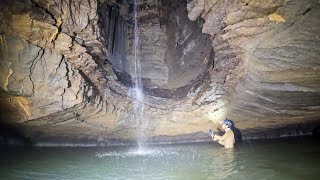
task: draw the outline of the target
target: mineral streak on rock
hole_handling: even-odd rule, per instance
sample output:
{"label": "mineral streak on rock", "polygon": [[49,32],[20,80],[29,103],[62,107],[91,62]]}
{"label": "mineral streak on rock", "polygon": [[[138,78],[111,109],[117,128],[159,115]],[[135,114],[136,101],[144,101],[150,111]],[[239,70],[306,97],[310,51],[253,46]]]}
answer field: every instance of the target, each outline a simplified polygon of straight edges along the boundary
{"label": "mineral streak on rock", "polygon": [[[270,137],[262,133],[269,133],[271,137],[278,137],[284,134],[309,134],[312,130],[312,124],[316,125],[320,117],[320,19],[319,2],[315,0],[304,1],[294,0],[237,0],[233,1],[209,0],[142,0],[138,2],[140,28],[142,75],[145,97],[145,116],[149,121],[147,133],[152,141],[175,141],[180,138],[187,141],[208,140],[205,132],[218,126],[218,122],[226,117],[232,119],[238,128],[250,137]],[[134,108],[128,90],[132,85],[133,29],[133,0],[95,0],[82,1],[70,0],[2,0],[0,4],[0,112],[1,122],[17,128],[34,142],[50,139],[82,139],[112,142],[119,140],[126,142],[134,140],[135,129],[131,126]],[[290,127],[290,132],[279,130],[284,127]]]}

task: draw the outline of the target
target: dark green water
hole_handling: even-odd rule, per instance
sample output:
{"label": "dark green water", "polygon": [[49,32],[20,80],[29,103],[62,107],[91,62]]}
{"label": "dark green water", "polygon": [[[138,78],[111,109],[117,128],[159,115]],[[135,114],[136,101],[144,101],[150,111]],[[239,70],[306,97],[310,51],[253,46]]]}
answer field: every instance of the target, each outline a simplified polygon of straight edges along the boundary
{"label": "dark green water", "polygon": [[295,138],[293,139],[285,139],[244,142],[233,150],[224,149],[220,146],[213,143],[207,144],[195,144],[173,145],[153,146],[142,152],[136,151],[135,147],[90,147],[84,148],[68,147],[35,147],[31,148],[15,147],[0,147],[0,179],[76,179],[80,180],[95,179],[200,179],[253,179],[251,180],[262,179],[278,180],[286,179],[290,180],[297,179],[305,180],[314,179],[320,179],[320,145],[317,140],[310,138]]}

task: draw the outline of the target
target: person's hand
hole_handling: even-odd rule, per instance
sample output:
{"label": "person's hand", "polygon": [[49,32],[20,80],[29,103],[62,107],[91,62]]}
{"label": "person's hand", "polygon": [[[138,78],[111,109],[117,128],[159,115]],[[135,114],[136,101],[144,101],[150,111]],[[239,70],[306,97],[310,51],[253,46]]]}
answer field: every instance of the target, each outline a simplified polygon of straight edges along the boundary
{"label": "person's hand", "polygon": [[214,141],[217,141],[217,139],[216,139],[214,134],[211,136]]}
{"label": "person's hand", "polygon": [[214,134],[212,137],[212,139],[215,141],[219,140],[215,137],[215,136]]}

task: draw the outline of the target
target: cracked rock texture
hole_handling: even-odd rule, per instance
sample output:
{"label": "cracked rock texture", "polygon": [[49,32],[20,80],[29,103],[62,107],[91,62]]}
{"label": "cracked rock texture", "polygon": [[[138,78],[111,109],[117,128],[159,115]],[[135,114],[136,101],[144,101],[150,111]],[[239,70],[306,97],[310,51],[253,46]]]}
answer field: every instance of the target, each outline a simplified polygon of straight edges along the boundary
{"label": "cracked rock texture", "polygon": [[8,124],[33,143],[48,142],[65,142],[79,140],[100,144],[127,143],[135,140],[143,134],[155,142],[172,142],[209,140],[205,132],[218,126],[218,122],[226,118],[232,119],[244,136],[250,138],[273,137],[309,134],[320,123],[320,3],[316,0],[305,1],[293,0],[191,0],[158,0],[138,1],[139,43],[139,56],[142,66],[142,79],[144,86],[144,108],[142,125],[138,128],[132,97],[129,92],[132,83],[134,47],[133,18],[133,1],[89,0],[84,1],[76,0],[2,0],[0,4],[0,87],[1,123]]}

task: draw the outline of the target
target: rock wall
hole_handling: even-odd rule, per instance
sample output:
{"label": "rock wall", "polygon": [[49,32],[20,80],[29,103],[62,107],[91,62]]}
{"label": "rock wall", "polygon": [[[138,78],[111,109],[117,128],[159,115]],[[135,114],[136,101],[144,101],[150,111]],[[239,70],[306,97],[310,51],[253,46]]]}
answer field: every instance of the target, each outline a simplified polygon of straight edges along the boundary
{"label": "rock wall", "polygon": [[[38,136],[74,136],[81,135],[81,131],[72,131],[78,123],[69,126],[72,132],[68,132],[68,125],[64,126],[52,125],[64,122],[79,120],[79,111],[90,105],[86,111],[88,116],[96,114],[96,111],[88,113],[92,108],[97,109],[103,105],[106,106],[106,101],[102,102],[105,92],[108,80],[115,79],[111,65],[104,63],[106,56],[105,47],[99,40],[100,34],[98,24],[97,1],[33,1],[1,1],[1,24],[0,28],[1,36],[1,108],[1,120],[10,123],[16,122],[16,126],[21,126],[26,136],[34,138]],[[80,128],[88,127],[84,131],[89,131],[92,127],[83,123]]]}
{"label": "rock wall", "polygon": [[[272,132],[272,130],[290,126],[297,135],[309,133],[319,120],[320,99],[319,62],[320,37],[319,2],[315,0],[310,1],[258,0],[243,0],[233,1],[209,0],[177,1],[161,0],[139,1],[140,55],[142,66],[145,97],[144,102],[144,128],[143,133],[135,126],[134,111],[132,100],[128,93],[131,82],[133,47],[133,1],[61,0],[48,1],[44,0],[11,1],[5,0],[0,3],[0,43],[1,47],[0,60],[0,89],[1,121],[9,124],[33,142],[52,140],[60,142],[65,140],[83,139],[100,143],[121,140],[125,142],[134,140],[141,132],[154,141],[182,141],[207,140],[206,130],[218,126],[219,121],[227,117],[233,120],[238,128],[250,137],[267,137],[262,133],[271,131],[272,137],[281,136],[288,131]],[[308,124],[303,127],[296,124]]]}
{"label": "rock wall", "polygon": [[[182,0],[176,1],[154,1],[139,1],[137,19],[139,28],[138,47],[135,48],[134,38],[133,2],[121,1],[121,3],[112,3],[108,1],[104,2],[99,8],[101,23],[106,44],[108,48],[108,60],[112,62],[113,67],[119,74],[119,78],[130,85],[130,76],[132,76],[134,69],[135,50],[138,49],[138,57],[141,61],[142,71],[141,76],[144,83],[145,90],[152,93],[157,96],[164,96],[169,94],[169,90],[173,90],[184,86],[185,92],[191,88],[186,85],[205,74],[212,61],[211,53],[212,49],[209,36],[201,33],[202,21],[194,22],[190,21],[187,16],[186,1]],[[166,91],[166,93],[157,93],[157,91]],[[109,33],[113,30],[114,33]],[[176,95],[176,94],[170,96],[172,97]]]}
{"label": "rock wall", "polygon": [[319,66],[318,49],[320,45],[319,38],[319,2],[315,1],[304,2],[300,1],[244,1],[212,1],[201,0],[189,2],[188,7],[189,12],[188,17],[192,20],[200,16],[206,20],[202,31],[214,37],[212,45],[215,51],[215,62],[224,64],[231,63],[236,65],[232,72],[225,76],[224,88],[229,95],[227,110],[227,116],[237,121],[240,127],[262,127],[319,120]]}

